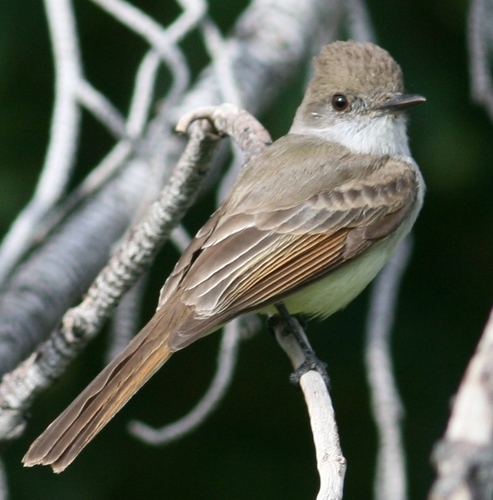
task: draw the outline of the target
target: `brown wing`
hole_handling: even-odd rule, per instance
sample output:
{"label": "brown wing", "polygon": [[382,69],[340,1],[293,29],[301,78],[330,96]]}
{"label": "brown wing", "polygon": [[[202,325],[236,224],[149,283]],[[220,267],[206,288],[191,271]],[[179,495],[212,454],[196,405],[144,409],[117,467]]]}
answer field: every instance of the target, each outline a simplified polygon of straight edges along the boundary
{"label": "brown wing", "polygon": [[[416,201],[417,181],[414,171],[408,167],[400,170],[398,176],[385,177],[381,183],[374,184],[372,180],[346,183],[328,193],[317,194],[299,206],[269,211],[261,210],[224,216],[224,212],[231,213],[231,208],[218,212],[200,234],[202,241],[177,266],[178,272],[172,276],[173,291],[179,288],[183,303],[194,309],[194,316],[186,321],[173,333],[168,344],[172,350],[180,349],[197,339],[206,329],[210,330],[226,322],[233,317],[244,312],[260,309],[279,300],[329,272],[343,263],[358,256],[375,241],[392,234],[407,216]],[[170,293],[166,285],[161,296],[165,298]]]}

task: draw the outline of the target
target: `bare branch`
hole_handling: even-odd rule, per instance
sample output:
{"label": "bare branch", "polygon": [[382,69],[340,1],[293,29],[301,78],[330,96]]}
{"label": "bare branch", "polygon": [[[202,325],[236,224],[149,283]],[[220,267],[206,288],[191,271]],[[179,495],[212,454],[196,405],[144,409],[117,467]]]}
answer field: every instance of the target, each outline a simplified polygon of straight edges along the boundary
{"label": "bare branch", "polygon": [[[190,432],[203,423],[215,409],[224,396],[231,382],[236,363],[238,347],[241,333],[241,323],[238,319],[225,326],[223,337],[218,359],[216,373],[207,392],[192,411],[181,419],[160,429],[154,429],[141,422],[132,422],[128,430],[139,439],[149,444],[162,445],[177,439]],[[247,160],[258,155],[271,141],[270,134],[249,113],[231,104],[224,104],[219,107],[200,108],[185,115],[178,123],[176,128],[178,132],[185,132],[193,121],[207,119],[217,127],[222,134],[226,134],[232,137],[244,153]],[[172,233],[175,239],[175,243],[181,246],[188,244],[189,237],[178,227]]]}
{"label": "bare branch", "polygon": [[[168,105],[182,95],[188,85],[190,77],[188,67],[185,59],[181,51],[177,48],[176,44],[179,40],[171,38],[168,32],[159,24],[139,9],[123,0],[91,0],[95,3],[148,42],[159,54],[162,60],[166,62],[173,76],[173,82],[172,87],[167,96]],[[185,33],[181,31],[175,31],[176,35],[184,35]]]}
{"label": "bare branch", "polygon": [[80,80],[76,88],[76,95],[80,104],[84,106],[87,110],[93,114],[95,118],[102,123],[115,138],[119,139],[123,139],[128,137],[125,120],[121,114],[106,98],[106,97],[85,80]]}
{"label": "bare branch", "polygon": [[8,500],[9,496],[8,491],[9,491],[7,479],[7,476],[3,460],[0,460],[0,500]]}
{"label": "bare branch", "polygon": [[468,37],[470,68],[470,74],[472,98],[479,104],[483,105],[490,116],[493,120],[493,84],[491,78],[491,71],[488,54],[492,51],[493,39],[491,35],[491,29],[492,9],[487,0],[473,0],[470,7],[468,23]]}
{"label": "bare branch", "polygon": [[[346,461],[341,451],[334,410],[326,382],[319,372],[311,370],[301,376],[299,383],[303,393],[309,411],[310,421],[316,451],[317,465],[320,477],[320,489],[316,500],[334,500],[341,499],[346,468]],[[306,361],[304,353],[294,336],[284,323],[280,321],[273,325],[276,338],[279,344],[291,360],[293,366],[296,370]],[[302,334],[304,343],[310,348],[308,340],[297,320],[292,318],[298,325],[298,331]]]}
{"label": "bare branch", "polygon": [[380,274],[372,288],[366,331],[366,342],[365,357],[369,387],[371,392],[372,411],[378,431],[378,451],[376,471],[374,483],[375,500],[404,500],[407,496],[407,486],[405,456],[400,425],[403,415],[403,409],[393,373],[390,341],[400,283],[411,254],[411,240],[409,236],[401,245],[392,259]]}
{"label": "bare branch", "polygon": [[376,42],[376,36],[370,18],[369,12],[363,0],[346,0],[346,13],[348,20],[348,29],[350,34],[350,38],[360,41],[367,41]]}
{"label": "bare branch", "polygon": [[476,351],[469,364],[454,401],[451,416],[444,437],[436,446],[433,456],[438,475],[431,492],[430,500],[459,500],[463,499],[490,500],[493,494],[493,327],[493,309]]}
{"label": "bare branch", "polygon": [[195,27],[197,26],[207,13],[208,6],[206,0],[177,0],[184,10],[183,14],[177,18],[175,22],[167,28],[167,34],[171,41],[172,40],[179,41],[180,40]]}
{"label": "bare branch", "polygon": [[184,227],[180,224],[174,228],[171,234],[171,240],[176,247],[180,252],[184,252],[186,248],[187,248],[191,241],[191,237],[190,236]]}
{"label": "bare branch", "polygon": [[32,199],[19,215],[6,236],[0,248],[0,284],[4,280],[32,242],[31,237],[39,223],[64,192],[73,166],[79,131],[80,113],[75,97],[75,90],[81,74],[80,56],[73,13],[70,0],[45,0],[45,7],[49,24],[55,64],[55,98],[49,144],[42,173]]}
{"label": "bare branch", "polygon": [[233,103],[238,106],[242,106],[242,100],[239,91],[239,86],[234,77],[232,61],[227,49],[227,45],[216,25],[209,19],[205,19],[201,24],[201,30],[204,38],[205,44],[211,58],[216,77],[220,87],[221,96],[224,101]]}
{"label": "bare branch", "polygon": [[[107,363],[117,356],[129,342],[132,337],[138,330],[138,320],[140,315],[142,299],[145,291],[146,275],[145,273],[139,280],[123,297],[115,311],[112,320],[109,346],[107,356]],[[181,223],[172,230],[170,236],[170,240],[177,248],[180,252],[184,252],[192,240],[189,235]]]}
{"label": "bare branch", "polygon": [[[160,60],[159,55],[152,49],[144,57],[138,69],[126,125],[118,124],[117,128],[123,127],[123,140],[117,143],[100,164],[95,167],[78,188],[73,191],[70,197],[62,206],[57,209],[43,229],[46,234],[62,219],[73,210],[75,206],[98,190],[102,188],[130,156],[134,149],[134,145],[129,139],[140,139],[149,118],[149,111],[152,101],[154,87]],[[148,204],[144,198],[141,203],[143,207]],[[42,237],[38,233],[38,240]]]}
{"label": "bare branch", "polygon": [[145,293],[145,288],[148,281],[148,273],[143,273],[136,283],[122,296],[112,316],[108,347],[106,351],[106,363],[110,363],[128,344],[139,329],[140,323],[140,316],[142,300]]}
{"label": "bare branch", "polygon": [[[118,174],[110,185],[79,206],[75,212],[62,221],[37,250],[33,252],[26,261],[15,270],[0,297],[0,374],[12,369],[34,349],[59,322],[64,312],[79,300],[97,274],[107,262],[112,243],[122,236],[135,212],[135,208],[148,188],[149,178],[149,166],[142,162],[132,162]],[[104,238],[95,238],[95,234],[104,234]]]}
{"label": "bare branch", "polygon": [[203,119],[209,119],[214,125],[219,133],[232,137],[244,153],[245,163],[246,165],[251,158],[258,156],[272,141],[268,132],[264,128],[254,117],[244,110],[231,104],[223,104],[222,106],[216,107],[206,107],[198,109],[188,113],[179,120],[176,127],[177,132],[184,133],[193,121]]}
{"label": "bare branch", "polygon": [[149,117],[149,112],[153,99],[153,92],[160,60],[158,53],[154,50],[150,50],[145,56],[138,68],[134,88],[129,112],[127,122],[127,128],[128,132],[131,137],[140,137],[147,122]]}

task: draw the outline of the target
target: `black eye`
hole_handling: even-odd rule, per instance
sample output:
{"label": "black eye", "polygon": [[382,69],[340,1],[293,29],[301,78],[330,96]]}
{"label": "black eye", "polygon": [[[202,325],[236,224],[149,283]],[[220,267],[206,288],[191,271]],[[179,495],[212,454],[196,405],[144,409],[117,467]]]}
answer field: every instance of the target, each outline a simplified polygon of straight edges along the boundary
{"label": "black eye", "polygon": [[343,111],[347,109],[349,105],[349,101],[348,101],[347,97],[342,94],[335,94],[332,99],[332,104],[333,108],[337,111]]}

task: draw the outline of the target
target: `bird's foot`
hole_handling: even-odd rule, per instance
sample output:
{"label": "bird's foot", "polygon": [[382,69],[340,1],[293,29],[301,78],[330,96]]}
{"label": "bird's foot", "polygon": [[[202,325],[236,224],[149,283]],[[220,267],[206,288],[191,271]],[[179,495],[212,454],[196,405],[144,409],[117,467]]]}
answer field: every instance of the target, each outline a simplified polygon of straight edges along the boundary
{"label": "bird's foot", "polygon": [[290,380],[293,385],[299,386],[300,381],[301,377],[310,371],[317,371],[322,377],[324,381],[328,388],[330,388],[330,379],[327,370],[327,364],[319,359],[315,354],[313,350],[310,350],[310,353],[305,353],[305,360],[290,376]]}

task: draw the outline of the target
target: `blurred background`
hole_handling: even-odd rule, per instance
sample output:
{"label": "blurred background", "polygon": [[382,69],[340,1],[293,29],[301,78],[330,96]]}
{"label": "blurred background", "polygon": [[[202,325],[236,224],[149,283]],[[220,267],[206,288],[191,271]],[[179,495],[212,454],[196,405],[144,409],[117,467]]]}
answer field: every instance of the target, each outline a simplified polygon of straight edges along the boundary
{"label": "blurred background", "polygon": [[[407,89],[428,99],[410,115],[411,148],[427,182],[425,205],[414,231],[414,253],[402,284],[393,339],[393,352],[398,383],[405,406],[404,432],[409,474],[409,496],[413,499],[424,498],[434,476],[429,457],[434,444],[444,433],[451,400],[485,324],[492,303],[493,279],[493,126],[485,111],[470,101],[466,35],[467,1],[414,0],[410,1],[370,0],[366,1],[380,45],[387,49],[403,67]],[[47,468],[22,469],[20,461],[31,441],[47,426],[100,369],[107,338],[100,336],[62,379],[34,404],[26,434],[3,450],[12,499],[111,499],[132,498],[295,499],[314,498],[319,487],[311,435],[303,398],[288,382],[291,366],[268,332],[264,331],[242,345],[239,365],[230,393],[207,422],[188,437],[163,448],[150,448],[130,438],[124,429],[130,419],[140,419],[158,426],[184,415],[204,392],[214,371],[218,336],[207,338],[174,357],[126,407],[67,471],[57,477]],[[12,221],[31,196],[46,152],[53,95],[53,64],[42,2],[13,2],[0,2],[0,234],[4,234]],[[350,306],[323,323],[310,322],[309,336],[320,358],[327,360],[343,450],[348,463],[344,498],[363,499],[371,498],[377,437],[370,413],[363,361],[364,327],[369,293],[365,293]],[[136,68],[146,45],[88,2],[75,2],[86,74],[96,86],[111,96],[114,104],[125,111]],[[303,92],[302,74],[260,118],[275,139],[286,133]],[[83,146],[78,157],[77,182],[109,149],[112,140],[90,116],[83,117]],[[209,0],[211,14],[225,34],[248,1]],[[170,249],[171,258],[157,262],[149,292],[146,316],[155,308],[158,290],[178,254]],[[139,0],[134,3],[164,23],[175,18],[178,8],[173,1]],[[205,221],[204,214],[213,212],[214,197],[205,198],[187,215],[186,226],[193,232]],[[197,72],[207,58],[192,36],[184,42],[191,67]]]}

